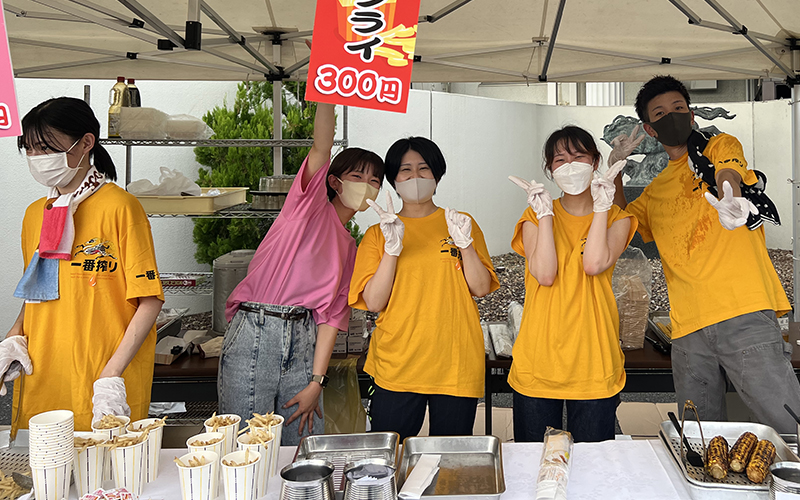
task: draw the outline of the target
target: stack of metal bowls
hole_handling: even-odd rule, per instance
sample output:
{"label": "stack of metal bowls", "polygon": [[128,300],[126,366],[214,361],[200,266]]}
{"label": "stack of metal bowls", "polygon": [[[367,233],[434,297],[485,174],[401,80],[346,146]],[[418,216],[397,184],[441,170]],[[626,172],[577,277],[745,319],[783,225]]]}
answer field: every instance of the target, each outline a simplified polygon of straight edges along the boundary
{"label": "stack of metal bowls", "polygon": [[296,461],[283,468],[280,474],[283,480],[280,493],[280,500],[334,500],[334,489],[333,480],[334,466],[326,460],[314,459]]}
{"label": "stack of metal bowls", "polygon": [[778,497],[777,492],[792,494],[789,496],[800,495],[800,463],[796,462],[777,462],[770,466],[771,477],[770,494],[770,499],[774,500]]}
{"label": "stack of metal bowls", "polygon": [[394,500],[397,496],[394,465],[385,459],[364,459],[346,464],[344,471],[345,481],[344,500]]}
{"label": "stack of metal bowls", "polygon": [[259,187],[259,191],[251,191],[252,199],[251,208],[255,210],[280,210],[286,200],[286,196],[290,189],[295,177],[294,175],[278,175],[276,176],[266,176],[260,178]]}

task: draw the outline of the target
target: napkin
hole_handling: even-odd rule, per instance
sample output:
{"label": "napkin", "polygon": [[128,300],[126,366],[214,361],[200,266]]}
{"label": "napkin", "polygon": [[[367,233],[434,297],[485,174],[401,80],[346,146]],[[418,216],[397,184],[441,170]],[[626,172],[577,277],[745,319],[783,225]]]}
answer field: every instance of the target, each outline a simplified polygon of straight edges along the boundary
{"label": "napkin", "polygon": [[442,455],[423,454],[412,471],[408,476],[398,496],[400,499],[419,499],[424,491],[429,486],[439,470],[438,466]]}

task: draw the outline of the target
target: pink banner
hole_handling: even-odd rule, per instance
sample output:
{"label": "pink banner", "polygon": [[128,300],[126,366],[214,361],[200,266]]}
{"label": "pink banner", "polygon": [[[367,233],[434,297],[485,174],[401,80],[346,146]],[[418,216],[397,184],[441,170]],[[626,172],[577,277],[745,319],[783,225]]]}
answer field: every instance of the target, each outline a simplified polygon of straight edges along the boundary
{"label": "pink banner", "polygon": [[15,91],[14,79],[9,46],[4,16],[3,1],[0,0],[0,137],[15,137],[21,135],[21,130]]}

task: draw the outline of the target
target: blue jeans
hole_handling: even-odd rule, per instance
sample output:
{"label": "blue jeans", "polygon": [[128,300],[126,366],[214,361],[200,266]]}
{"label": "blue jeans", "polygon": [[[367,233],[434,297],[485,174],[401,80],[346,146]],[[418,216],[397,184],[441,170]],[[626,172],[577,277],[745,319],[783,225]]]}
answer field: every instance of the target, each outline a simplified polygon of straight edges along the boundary
{"label": "blue jeans", "polygon": [[589,400],[568,400],[537,398],[525,396],[515,391],[513,397],[514,442],[543,442],[545,430],[549,426],[558,429],[562,428],[563,407],[565,402],[567,407],[567,430],[572,433],[575,442],[596,442],[615,439],[615,427],[616,409],[620,400],[618,394],[609,398]]}
{"label": "blue jeans", "polygon": [[[219,361],[218,394],[220,413],[232,413],[242,416],[241,428],[245,426],[244,420],[250,418],[254,412],[261,413],[276,412],[287,420],[298,409],[297,404],[284,410],[283,406],[309,384],[312,376],[316,337],[316,325],[309,310],[300,319],[284,320],[264,313],[267,311],[289,313],[305,310],[300,307],[271,305],[247,302],[247,306],[264,310],[259,312],[237,311],[227,328]],[[298,433],[301,418],[297,418],[290,424],[284,423],[281,445],[297,445],[301,438]],[[313,414],[313,434],[324,434],[324,420]],[[318,405],[322,411],[322,394]]]}
{"label": "blue jeans", "polygon": [[421,429],[424,421],[426,405],[429,411],[429,436],[472,435],[476,412],[477,398],[460,397],[445,395],[436,395],[389,391],[374,384],[374,392],[370,406],[371,430],[377,432],[393,431],[399,433],[401,442],[407,437],[417,435]]}

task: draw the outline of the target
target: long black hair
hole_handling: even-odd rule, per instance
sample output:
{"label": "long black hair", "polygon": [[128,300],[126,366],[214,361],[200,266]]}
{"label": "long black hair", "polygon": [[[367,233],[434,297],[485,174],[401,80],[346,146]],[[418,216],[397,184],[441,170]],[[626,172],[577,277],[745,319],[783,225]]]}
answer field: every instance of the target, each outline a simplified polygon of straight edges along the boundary
{"label": "long black hair", "polygon": [[90,159],[98,171],[114,182],[117,178],[116,169],[110,155],[99,142],[100,132],[100,125],[91,108],[87,103],[80,99],[68,97],[59,97],[50,99],[41,103],[28,112],[22,120],[22,135],[18,137],[17,143],[20,150],[29,149],[32,145],[41,144],[56,152],[61,152],[65,151],[59,144],[52,132],[57,131],[69,137],[74,141],[80,140],[85,134],[90,133],[95,137],[94,146],[89,153]]}

